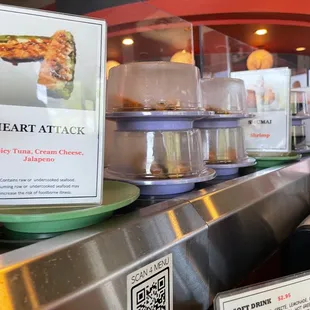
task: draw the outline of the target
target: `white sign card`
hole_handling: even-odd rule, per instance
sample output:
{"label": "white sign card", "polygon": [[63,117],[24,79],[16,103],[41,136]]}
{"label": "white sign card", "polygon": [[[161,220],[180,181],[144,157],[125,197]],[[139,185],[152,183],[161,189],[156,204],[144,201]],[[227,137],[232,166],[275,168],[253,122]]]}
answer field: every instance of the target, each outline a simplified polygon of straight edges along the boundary
{"label": "white sign card", "polygon": [[1,170],[0,183],[0,205],[74,204],[98,204],[102,202],[104,126],[105,112],[105,74],[106,52],[106,22],[99,20],[0,5],[0,163]]}
{"label": "white sign card", "polygon": [[306,310],[310,308],[310,293],[309,289],[310,285],[310,275],[304,273],[302,274],[296,275],[264,283],[261,285],[252,286],[222,293],[217,295],[214,302],[215,306],[215,310],[257,310],[255,309],[264,310]]}
{"label": "white sign card", "polygon": [[231,73],[231,77],[242,79],[245,84],[247,95],[247,104],[249,113],[256,115],[253,119],[242,120],[240,124],[244,127],[245,143],[247,151],[251,153],[269,152],[286,153],[291,151],[291,134],[290,130],[291,124],[290,101],[290,81],[291,73],[289,68],[276,68],[275,69],[235,72]]}
{"label": "white sign card", "polygon": [[127,277],[127,310],[148,309],[160,309],[173,310],[173,257],[171,253],[131,273]]}

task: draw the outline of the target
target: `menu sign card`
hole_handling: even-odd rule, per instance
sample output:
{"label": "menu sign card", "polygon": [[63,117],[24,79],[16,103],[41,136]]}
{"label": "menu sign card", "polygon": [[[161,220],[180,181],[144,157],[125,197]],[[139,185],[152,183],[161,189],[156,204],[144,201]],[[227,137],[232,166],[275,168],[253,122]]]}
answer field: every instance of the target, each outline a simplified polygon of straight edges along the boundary
{"label": "menu sign card", "polygon": [[106,25],[104,21],[0,5],[0,165],[1,169],[0,182],[0,205],[69,204],[99,204],[102,200],[104,124],[105,105]]}
{"label": "menu sign card", "polygon": [[240,125],[244,126],[245,142],[247,151],[251,153],[269,152],[286,153],[291,151],[291,137],[290,128],[291,124],[290,105],[290,79],[291,73],[289,68],[276,68],[272,69],[252,71],[235,72],[231,73],[231,77],[241,79],[244,81],[247,93],[247,104],[249,113],[254,114],[256,118],[242,121]]}
{"label": "menu sign card", "polygon": [[274,310],[305,310],[310,309],[310,275],[304,273],[268,282],[258,285],[223,293],[218,294],[215,299],[215,310]]}

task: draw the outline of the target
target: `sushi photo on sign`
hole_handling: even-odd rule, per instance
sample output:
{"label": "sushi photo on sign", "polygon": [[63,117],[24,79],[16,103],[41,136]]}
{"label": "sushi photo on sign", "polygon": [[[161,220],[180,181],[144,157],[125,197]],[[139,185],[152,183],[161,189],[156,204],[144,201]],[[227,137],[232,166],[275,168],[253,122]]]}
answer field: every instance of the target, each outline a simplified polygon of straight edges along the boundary
{"label": "sushi photo on sign", "polygon": [[52,37],[5,35],[0,36],[0,56],[3,60],[12,63],[15,67],[22,63],[31,62],[41,62],[38,78],[38,84],[46,87],[47,95],[51,97],[69,99],[73,90],[73,84],[76,59],[76,49],[73,35],[69,31],[61,30],[54,33]]}
{"label": "sushi photo on sign", "polygon": [[60,108],[80,110],[95,110],[98,89],[99,71],[97,59],[100,48],[98,40],[95,38],[92,24],[70,23],[65,20],[57,23],[57,19],[53,20],[39,21],[40,27],[34,21],[34,17],[24,14],[18,15],[19,23],[14,23],[2,12],[0,23],[1,27],[0,34],[0,105],[7,105],[37,107]]}

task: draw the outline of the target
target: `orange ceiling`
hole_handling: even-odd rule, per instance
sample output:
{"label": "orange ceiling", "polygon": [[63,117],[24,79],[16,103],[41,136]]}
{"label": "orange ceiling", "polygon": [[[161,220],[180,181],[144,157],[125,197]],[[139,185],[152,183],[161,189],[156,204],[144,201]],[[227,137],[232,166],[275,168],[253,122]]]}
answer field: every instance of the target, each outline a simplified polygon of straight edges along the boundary
{"label": "orange ceiling", "polygon": [[175,16],[179,16],[194,23],[204,24],[211,21],[216,24],[225,24],[230,21],[263,19],[264,20],[279,20],[285,23],[299,25],[310,26],[310,1],[304,0],[263,0],[257,1],[235,0],[180,0],[176,1],[158,0],[151,0],[143,2],[138,2],[102,10],[90,13],[87,15],[106,19],[109,25],[125,24],[135,22],[154,17],[157,14],[163,14],[167,13]]}
{"label": "orange ceiling", "polygon": [[310,14],[310,1],[304,0],[262,0],[258,1],[238,0],[230,1],[232,0],[180,0],[176,1],[158,0],[149,0],[148,3],[154,5],[154,6],[177,16],[186,16],[207,14],[240,13],[271,13],[294,14]]}

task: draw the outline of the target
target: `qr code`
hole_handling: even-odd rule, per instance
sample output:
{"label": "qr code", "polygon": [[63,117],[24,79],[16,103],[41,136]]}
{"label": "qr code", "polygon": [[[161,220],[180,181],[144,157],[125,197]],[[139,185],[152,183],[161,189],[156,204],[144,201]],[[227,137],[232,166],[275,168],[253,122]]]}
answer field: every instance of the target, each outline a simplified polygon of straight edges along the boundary
{"label": "qr code", "polygon": [[141,283],[136,286],[132,287],[131,294],[131,298],[132,302],[131,306],[131,310],[170,310],[170,291],[169,266],[167,268],[147,279]]}

